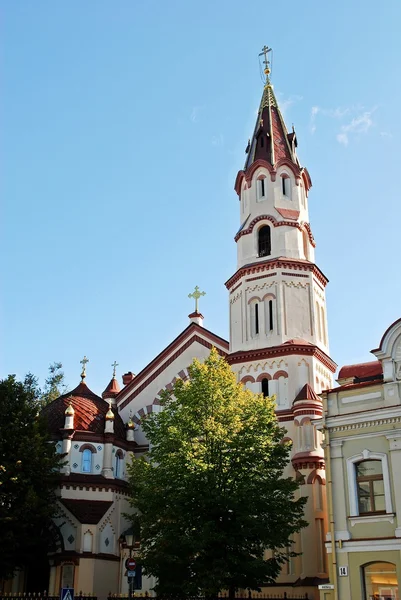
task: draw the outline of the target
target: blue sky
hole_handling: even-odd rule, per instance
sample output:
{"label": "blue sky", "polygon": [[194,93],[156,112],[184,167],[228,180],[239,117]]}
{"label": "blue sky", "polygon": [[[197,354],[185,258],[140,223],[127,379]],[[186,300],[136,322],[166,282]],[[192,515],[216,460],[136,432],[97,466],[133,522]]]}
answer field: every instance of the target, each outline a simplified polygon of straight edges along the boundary
{"label": "blue sky", "polygon": [[138,372],[186,326],[193,306],[187,295],[197,283],[207,294],[200,303],[207,329],[228,337],[228,301],[224,283],[236,269],[236,250],[233,238],[239,223],[238,199],[233,189],[236,173],[243,166],[245,145],[251,133],[262,89],[257,56],[265,42],[274,48],[272,80],[288,126],[295,123],[300,158],[311,174],[310,221],[317,244],[316,262],[330,280],[327,292],[331,355],[339,365],[368,359],[387,326],[401,316],[400,236],[401,92],[399,80],[401,4],[397,0],[324,3],[312,0],[305,3],[226,0],[196,2],[185,0],[58,1],[1,1],[1,171],[2,341],[1,374],[34,372],[43,382],[50,362],[62,361],[70,388],[79,382],[80,360],[85,353],[90,359],[87,382],[100,393],[111,377],[111,363],[117,359],[119,375],[129,370]]}

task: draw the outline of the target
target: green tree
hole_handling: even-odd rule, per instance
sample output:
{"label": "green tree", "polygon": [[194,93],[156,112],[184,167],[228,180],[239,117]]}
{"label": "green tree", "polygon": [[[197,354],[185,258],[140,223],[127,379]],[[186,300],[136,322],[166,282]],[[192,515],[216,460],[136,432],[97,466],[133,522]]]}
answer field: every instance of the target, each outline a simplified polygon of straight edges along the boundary
{"label": "green tree", "polygon": [[56,513],[56,499],[55,492],[59,479],[60,455],[56,454],[54,445],[50,443],[46,425],[37,413],[40,394],[36,379],[29,374],[22,383],[11,375],[6,379],[0,381],[0,580],[12,577],[17,567],[25,567],[33,562],[37,553],[44,551],[52,544],[51,519]]}
{"label": "green tree", "polygon": [[64,372],[62,370],[62,363],[58,362],[55,362],[49,365],[49,375],[45,381],[45,387],[43,392],[40,392],[40,402],[41,406],[45,406],[66,392],[66,388]]}
{"label": "green tree", "polygon": [[291,536],[307,524],[303,519],[303,509],[306,499],[297,497],[298,483],[291,478],[283,478],[283,471],[289,460],[289,447],[283,440],[286,431],[277,424],[273,400],[253,393],[236,382],[236,378],[227,362],[213,349],[205,363],[195,360],[189,369],[190,379],[185,382],[178,380],[171,391],[165,394],[162,401],[163,411],[148,416],[143,422],[143,429],[150,443],[150,451],[144,459],[134,459],[129,468],[129,483],[132,506],[140,516],[141,530],[141,548],[140,559],[146,573],[157,578],[156,592],[161,595],[178,596],[202,593],[210,597],[222,590],[253,589],[274,581],[288,557],[286,550],[291,543]]}

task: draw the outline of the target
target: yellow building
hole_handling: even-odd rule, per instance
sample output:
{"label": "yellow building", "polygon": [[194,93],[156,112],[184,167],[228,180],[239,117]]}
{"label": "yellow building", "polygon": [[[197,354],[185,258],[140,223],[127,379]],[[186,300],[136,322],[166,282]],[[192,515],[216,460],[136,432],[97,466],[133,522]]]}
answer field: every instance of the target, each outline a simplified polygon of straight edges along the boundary
{"label": "yellow building", "polygon": [[324,432],[324,438],[330,530],[326,544],[329,559],[330,585],[321,587],[320,596],[322,600],[376,600],[399,599],[399,583],[401,579],[401,318],[390,326],[384,334],[378,348],[372,351],[378,360],[372,362],[343,367],[339,373],[339,387],[323,392],[324,416],[317,426]]}

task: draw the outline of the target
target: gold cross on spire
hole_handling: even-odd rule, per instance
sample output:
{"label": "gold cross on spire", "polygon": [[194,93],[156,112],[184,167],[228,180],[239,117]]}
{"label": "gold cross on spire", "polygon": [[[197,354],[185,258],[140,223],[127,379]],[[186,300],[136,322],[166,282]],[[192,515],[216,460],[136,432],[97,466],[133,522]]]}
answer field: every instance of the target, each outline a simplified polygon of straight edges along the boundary
{"label": "gold cross on spire", "polygon": [[83,365],[81,375],[81,381],[83,382],[86,376],[86,365],[89,361],[89,360],[85,355],[83,359],[79,363]]}
{"label": "gold cross on spire", "polygon": [[114,361],[111,366],[113,367],[113,379],[116,375],[116,367],[120,365],[115,361]]}
{"label": "gold cross on spire", "polygon": [[198,301],[200,297],[206,295],[206,293],[202,291],[203,292],[200,291],[198,286],[195,286],[194,292],[189,294],[188,295],[189,298],[194,298],[195,300],[195,312],[198,313]]}
{"label": "gold cross on spire", "polygon": [[264,72],[268,81],[269,75],[271,71],[270,66],[270,62],[268,59],[268,53],[273,51],[272,50],[272,49],[265,45],[262,49],[262,52],[258,54],[260,56],[264,55],[264,60],[262,61],[265,66],[264,68]]}

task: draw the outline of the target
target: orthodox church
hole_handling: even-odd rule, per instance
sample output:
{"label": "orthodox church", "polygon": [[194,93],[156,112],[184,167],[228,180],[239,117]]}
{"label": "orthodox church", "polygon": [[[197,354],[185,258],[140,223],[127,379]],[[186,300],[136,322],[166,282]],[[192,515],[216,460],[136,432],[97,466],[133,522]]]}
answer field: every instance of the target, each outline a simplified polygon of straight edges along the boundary
{"label": "orthodox church", "polygon": [[[125,561],[136,546],[123,513],[131,511],[127,501],[127,463],[147,450],[147,442],[141,427],[143,416],[160,410],[160,394],[171,387],[176,379],[189,377],[187,369],[194,358],[205,359],[213,346],[226,358],[242,383],[253,391],[276,397],[278,419],[287,430],[287,438],[292,441],[291,459],[285,475],[301,479],[300,495],[309,497],[304,515],[309,524],[295,539],[292,549],[301,554],[287,563],[274,588],[276,593],[309,594],[309,598],[318,597],[317,585],[326,581],[328,574],[324,542],[327,529],[324,458],[320,434],[312,422],[322,416],[321,390],[332,388],[336,365],[329,355],[325,292],[328,280],[315,262],[315,243],[309,222],[308,197],[312,183],[307,169],[301,165],[297,155],[298,140],[295,131],[288,132],[271,83],[268,56],[269,48],[264,47],[265,82],[253,136],[247,144],[245,166],[238,173],[234,185],[238,198],[239,228],[234,237],[237,248],[237,269],[225,284],[228,292],[230,333],[227,341],[205,328],[197,302],[202,293],[195,287],[195,311],[189,315],[189,325],[137,375],[130,372],[123,375],[121,389],[114,373],[101,398],[91,391],[86,382],[85,357],[80,383],[75,389],[57,399],[44,409],[56,447],[66,458],[59,495],[60,515],[56,522],[58,542],[50,558],[49,594],[58,594],[59,588],[67,586],[97,595],[102,600],[111,592],[119,594],[128,592]],[[137,567],[134,589],[149,593],[155,582],[142,576]]]}

